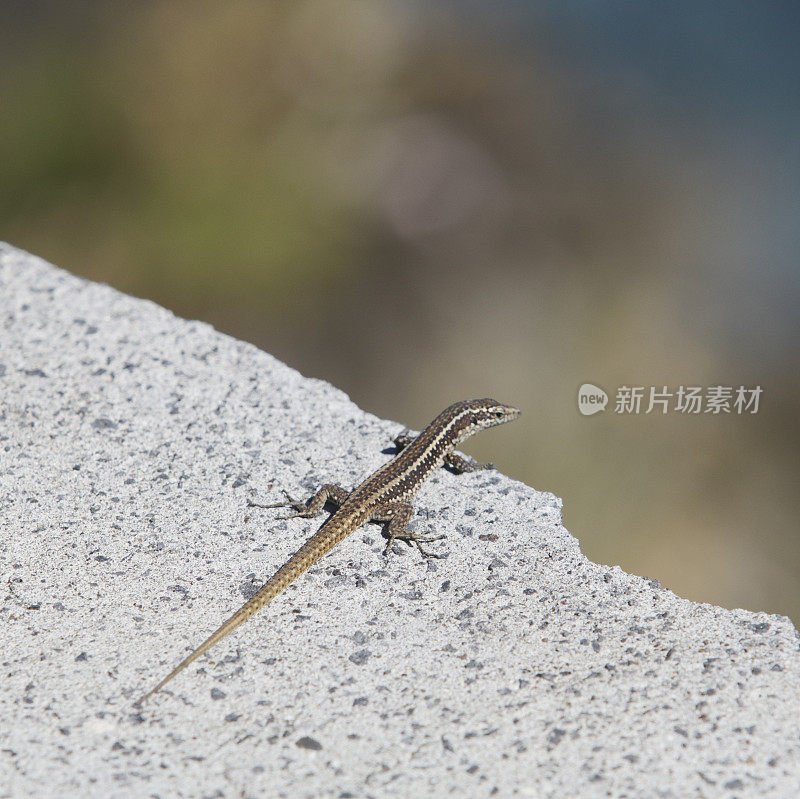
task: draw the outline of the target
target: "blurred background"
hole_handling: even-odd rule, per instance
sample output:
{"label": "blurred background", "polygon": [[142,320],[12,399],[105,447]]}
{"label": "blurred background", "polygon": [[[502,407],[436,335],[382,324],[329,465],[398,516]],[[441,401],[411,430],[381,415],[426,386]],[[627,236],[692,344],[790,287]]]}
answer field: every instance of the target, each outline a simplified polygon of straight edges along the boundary
{"label": "blurred background", "polygon": [[[690,599],[800,616],[800,462],[798,458],[800,173],[800,5],[794,2],[493,2],[328,1],[262,2],[0,2],[0,237],[92,280],[100,280],[255,343],[305,374],[324,378],[347,392],[364,409],[418,429],[451,400],[490,395],[523,408],[521,420],[470,442],[466,449],[522,481],[564,497],[564,521],[591,559],[651,577]],[[763,387],[757,414],[615,414],[614,394],[621,385]],[[603,387],[612,398],[605,412],[585,418],[577,410],[577,389],[585,381]]]}

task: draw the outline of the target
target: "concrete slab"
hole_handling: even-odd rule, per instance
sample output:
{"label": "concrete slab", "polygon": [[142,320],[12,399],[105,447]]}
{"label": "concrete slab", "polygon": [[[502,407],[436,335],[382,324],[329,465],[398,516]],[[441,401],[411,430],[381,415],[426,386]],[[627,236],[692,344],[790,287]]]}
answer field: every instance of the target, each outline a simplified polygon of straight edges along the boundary
{"label": "concrete slab", "polygon": [[797,632],[786,618],[692,603],[646,579],[588,561],[561,522],[561,500],[491,471],[458,476],[443,471],[427,484],[418,498],[418,527],[448,533],[444,560],[423,562],[415,549],[384,559],[379,527],[367,526],[342,544],[261,613],[192,666],[140,711],[131,704],[234,610],[318,527],[311,520],[276,521],[276,512],[248,509],[247,498],[272,501],[282,487],[302,495],[328,480],[351,486],[386,460],[389,441],[405,425],[372,417],[323,381],[307,379],[260,350],[146,302],[77,278],[7,244],[0,249],[0,796],[146,796],[343,797],[424,796],[638,797],[789,796],[800,795],[800,662]]}

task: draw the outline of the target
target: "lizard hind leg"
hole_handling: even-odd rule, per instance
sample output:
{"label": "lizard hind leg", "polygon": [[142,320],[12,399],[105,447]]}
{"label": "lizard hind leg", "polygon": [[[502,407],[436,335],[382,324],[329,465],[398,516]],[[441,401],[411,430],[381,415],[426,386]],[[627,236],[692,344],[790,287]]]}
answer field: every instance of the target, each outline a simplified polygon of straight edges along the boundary
{"label": "lizard hind leg", "polygon": [[413,507],[410,503],[400,502],[386,505],[375,512],[371,517],[373,521],[382,522],[388,522],[384,534],[388,540],[384,550],[384,556],[388,554],[395,540],[402,540],[411,545],[416,545],[421,554],[425,557],[432,557],[439,558],[443,556],[427,551],[421,544],[443,539],[445,535],[427,536],[421,536],[406,527],[413,513]]}
{"label": "lizard hind leg", "polygon": [[273,504],[259,504],[248,500],[249,507],[273,508],[288,507],[293,508],[295,512],[280,518],[289,519],[297,517],[310,518],[319,514],[323,509],[326,503],[330,502],[338,507],[345,502],[350,492],[340,486],[333,484],[324,484],[319,490],[306,501],[294,499],[287,491],[283,491],[287,501]]}

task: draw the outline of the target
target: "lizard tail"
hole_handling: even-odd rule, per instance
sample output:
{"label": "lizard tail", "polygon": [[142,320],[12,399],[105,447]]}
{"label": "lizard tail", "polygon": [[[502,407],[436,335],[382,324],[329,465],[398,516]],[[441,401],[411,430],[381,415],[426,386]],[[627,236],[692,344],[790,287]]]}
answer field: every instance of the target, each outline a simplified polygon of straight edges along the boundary
{"label": "lizard tail", "polygon": [[159,691],[177,675],[214,645],[246,621],[259,610],[267,604],[316,561],[330,550],[338,541],[330,535],[331,530],[323,530],[324,526],[313,536],[260,588],[258,592],[243,605],[153,688],[133,704],[138,708],[150,697]]}

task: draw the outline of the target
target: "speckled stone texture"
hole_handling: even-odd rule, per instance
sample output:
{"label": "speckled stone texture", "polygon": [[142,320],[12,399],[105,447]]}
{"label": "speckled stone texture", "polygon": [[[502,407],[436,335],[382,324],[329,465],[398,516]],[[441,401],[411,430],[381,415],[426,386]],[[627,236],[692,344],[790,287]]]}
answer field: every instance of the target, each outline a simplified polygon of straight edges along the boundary
{"label": "speckled stone texture", "polygon": [[[0,249],[0,796],[262,797],[515,796],[538,797],[739,797],[800,795],[800,662],[797,632],[786,618],[690,603],[649,580],[590,562],[561,522],[561,500],[490,471],[457,476],[442,470],[418,495],[418,529],[447,533],[442,560],[425,562],[411,547],[384,559],[379,527],[370,524],[349,538],[258,615],[183,673],[139,712],[131,703],[243,602],[318,526],[313,520],[278,521],[276,511],[249,509],[247,498],[276,502],[281,487],[302,495],[328,480],[351,486],[386,460],[390,439],[406,425],[370,417],[329,384],[305,378],[262,351],[146,302],[76,278],[6,244]],[[418,428],[429,419],[402,420]]]}

